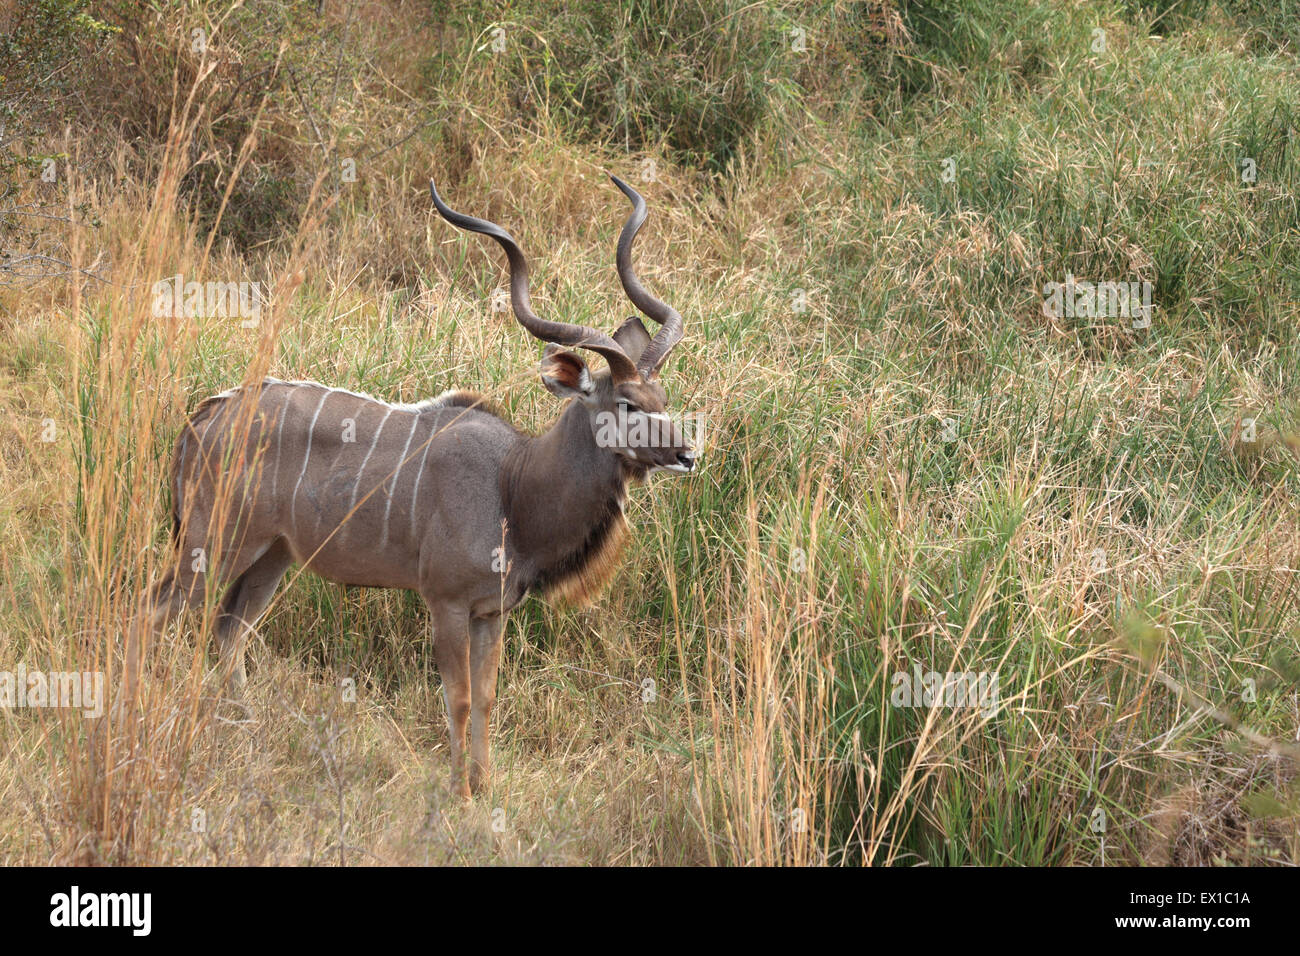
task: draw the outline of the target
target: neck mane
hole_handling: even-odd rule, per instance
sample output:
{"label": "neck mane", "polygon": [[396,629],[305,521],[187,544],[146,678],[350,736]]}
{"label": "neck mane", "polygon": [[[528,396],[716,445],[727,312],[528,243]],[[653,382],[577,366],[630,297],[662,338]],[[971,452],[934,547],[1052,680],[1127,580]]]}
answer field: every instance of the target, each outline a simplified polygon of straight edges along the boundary
{"label": "neck mane", "polygon": [[500,491],[507,522],[507,553],[523,576],[523,587],[583,606],[596,598],[617,568],[629,530],[623,509],[629,481],[643,479],[645,472],[615,453],[596,444],[586,409],[577,400],[571,402],[554,426],[542,435],[521,440],[503,462]]}

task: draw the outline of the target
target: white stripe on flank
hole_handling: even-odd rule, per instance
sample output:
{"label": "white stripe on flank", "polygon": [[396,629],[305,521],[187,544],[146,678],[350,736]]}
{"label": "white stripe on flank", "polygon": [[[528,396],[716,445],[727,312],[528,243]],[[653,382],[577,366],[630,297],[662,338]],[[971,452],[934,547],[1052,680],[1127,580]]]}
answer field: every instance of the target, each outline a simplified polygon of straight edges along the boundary
{"label": "white stripe on flank", "polygon": [[307,436],[307,444],[301,470],[297,480],[291,500],[291,516],[290,523],[292,528],[296,531],[296,499],[298,491],[307,470],[316,421],[325,402],[333,390],[327,389],[322,396],[309,425]]}
{"label": "white stripe on flank", "polygon": [[362,462],[356,478],[349,508],[349,515],[356,506],[359,484],[363,476],[365,468],[376,446],[385,424],[394,409],[389,408],[386,411],[377,428],[370,447]]}
{"label": "white stripe on flank", "polygon": [[272,501],[277,498],[278,475],[281,468],[282,458],[281,450],[283,430],[289,406],[293,396],[293,390],[286,390],[285,402],[282,408],[279,422],[277,428],[275,466],[273,474],[272,493]]}
{"label": "white stripe on flank", "polygon": [[[324,389],[326,393],[337,392],[379,405],[390,411],[399,411],[416,413],[443,405],[448,397],[458,393],[460,389],[448,389],[435,397],[414,403],[388,402],[366,393],[328,386],[314,380],[282,380],[267,376],[260,383],[263,393],[274,386],[286,386],[286,392],[276,430],[276,450],[274,470],[272,476],[271,498],[278,499],[278,478],[282,463],[282,440],[289,407],[292,402],[295,387],[304,386]],[[216,399],[229,399],[244,391],[243,385],[237,385],[212,397]],[[217,416],[215,415],[208,421],[203,435],[199,440],[200,450],[204,449],[208,430]]]}
{"label": "white stripe on flank", "polygon": [[178,517],[183,517],[182,512],[181,494],[185,457],[187,452],[189,427],[188,422],[182,434],[182,439],[176,478],[175,499],[174,503],[175,513]]}
{"label": "white stripe on flank", "polygon": [[416,533],[416,519],[418,500],[418,491],[428,453],[436,433],[436,427],[425,444],[412,494],[410,521],[411,538],[414,542]]}
{"label": "white stripe on flank", "polygon": [[213,449],[207,442],[207,437],[213,426],[223,417],[224,407],[214,412],[205,423],[203,434],[198,437],[199,472],[200,480],[216,467],[220,465],[220,457],[218,454],[216,466],[212,463]]}
{"label": "white stripe on flank", "polygon": [[418,413],[413,415],[412,426],[405,446],[402,452],[388,489],[388,498],[385,510],[383,533],[381,537],[380,548],[381,552],[386,546],[389,533],[389,522],[393,497],[407,454],[420,420]]}
{"label": "white stripe on flank", "polygon": [[204,433],[199,438],[199,443],[201,448],[205,446],[206,442],[207,436],[213,425],[222,417],[225,407],[215,410],[205,423]]}

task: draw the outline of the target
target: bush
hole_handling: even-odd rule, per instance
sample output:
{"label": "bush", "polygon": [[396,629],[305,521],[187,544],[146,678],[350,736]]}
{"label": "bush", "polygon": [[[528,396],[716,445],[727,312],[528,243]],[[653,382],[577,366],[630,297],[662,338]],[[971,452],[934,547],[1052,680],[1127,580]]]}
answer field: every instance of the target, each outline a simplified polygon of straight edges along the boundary
{"label": "bush", "polygon": [[500,19],[495,7],[433,0],[430,16],[453,31],[457,41],[434,56],[425,71],[441,87],[476,53],[495,52],[492,61],[521,120],[536,123],[543,115],[560,122],[574,137],[622,144],[628,150],[649,150],[664,145],[674,160],[712,172],[725,172],[743,142],[765,123],[781,120],[806,95],[828,52],[838,49],[837,30],[862,31],[861,17],[848,15],[838,24],[834,4],[799,5],[787,2],[759,5],[736,0],[671,0],[667,3],[627,0],[575,4],[552,0],[528,4],[528,12],[512,11]]}

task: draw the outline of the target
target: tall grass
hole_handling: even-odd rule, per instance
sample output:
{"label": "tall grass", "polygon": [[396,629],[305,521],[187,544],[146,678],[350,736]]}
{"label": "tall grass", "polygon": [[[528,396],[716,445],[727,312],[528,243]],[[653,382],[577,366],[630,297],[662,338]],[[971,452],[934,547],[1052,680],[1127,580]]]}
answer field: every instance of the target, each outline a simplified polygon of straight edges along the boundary
{"label": "tall grass", "polygon": [[[142,706],[92,720],[64,710],[0,710],[0,860],[136,863],[1089,864],[1297,862],[1294,758],[1298,608],[1295,155],[1286,132],[1299,100],[1285,54],[1242,47],[1254,8],[1216,8],[1198,21],[1112,4],[751,5],[699,2],[651,10],[641,3],[553,8],[495,12],[410,3],[285,8],[263,24],[242,8],[200,2],[105,22],[87,101],[114,105],[121,127],[38,128],[13,146],[5,240],[63,264],[1,286],[0,454],[0,664],[102,672],[118,687],[121,652],[140,594],[170,561],[169,451],[186,413],[201,397],[259,377],[312,378],[406,402],[458,385],[486,391],[522,427],[545,428],[559,410],[534,379],[536,345],[491,304],[505,272],[492,250],[449,232],[430,215],[424,183],[431,173],[454,204],[505,224],[526,248],[542,314],[612,328],[629,311],[611,268],[622,208],[604,173],[642,174],[653,217],[637,248],[645,279],[686,316],[688,336],[665,375],[671,403],[707,415],[701,474],[637,490],[629,506],[635,540],[608,594],[584,611],[529,602],[514,612],[500,678],[494,787],[468,808],[449,799],[442,705],[423,606],[412,594],[343,588],[291,574],[253,642],[247,712],[216,698],[207,636],[217,593],[153,644]],[[1146,333],[1115,320],[1053,321],[1041,313],[1041,286],[1065,276],[1156,283],[1157,321]],[[259,281],[272,293],[260,323],[153,315],[151,284],[176,273],[198,281]],[[997,673],[1000,699],[993,708],[899,707],[896,680],[915,671]],[[791,48],[791,27],[807,27],[808,56]],[[58,157],[55,184],[40,179],[43,157]],[[1241,157],[1257,160],[1257,182],[1241,181]],[[1090,48],[1096,27],[1106,30],[1108,56]]]}

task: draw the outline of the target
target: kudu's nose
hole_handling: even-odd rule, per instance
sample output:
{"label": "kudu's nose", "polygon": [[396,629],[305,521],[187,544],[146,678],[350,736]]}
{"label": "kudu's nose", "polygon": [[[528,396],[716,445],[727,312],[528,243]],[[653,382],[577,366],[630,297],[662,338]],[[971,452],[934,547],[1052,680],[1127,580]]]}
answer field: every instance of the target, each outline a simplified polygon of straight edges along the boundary
{"label": "kudu's nose", "polygon": [[678,454],[677,459],[678,463],[688,470],[692,470],[696,462],[696,453],[692,450],[688,450]]}

